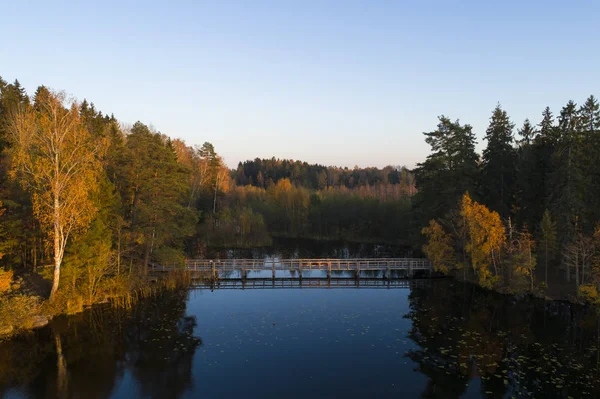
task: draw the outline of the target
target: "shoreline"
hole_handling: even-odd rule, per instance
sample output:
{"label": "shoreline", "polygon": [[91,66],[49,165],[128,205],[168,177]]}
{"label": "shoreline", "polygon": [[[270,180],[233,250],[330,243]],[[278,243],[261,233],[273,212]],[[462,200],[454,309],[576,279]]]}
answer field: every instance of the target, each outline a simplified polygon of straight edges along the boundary
{"label": "shoreline", "polygon": [[15,318],[12,323],[10,322],[0,327],[0,342],[4,341],[46,326],[56,317],[64,316],[68,317],[77,315],[98,306],[107,306],[120,307],[126,309],[134,305],[136,301],[157,295],[163,292],[184,288],[188,289],[191,284],[191,278],[189,273],[185,272],[156,277],[149,273],[145,279],[147,284],[142,284],[126,292],[111,297],[107,296],[91,303],[82,304],[74,310],[66,308],[56,308],[57,303],[51,303],[49,299],[36,294],[32,294],[20,289],[5,295],[2,300],[6,301],[14,298],[25,299],[37,302],[36,311],[19,318]]}
{"label": "shoreline", "polygon": [[[190,290],[192,281],[189,275],[185,281],[169,278],[147,277],[151,284],[118,297],[104,298],[99,301],[84,305],[77,311],[72,313],[64,312],[53,313],[47,311],[48,300],[43,300],[41,297],[19,293],[13,293],[14,296],[25,296],[42,300],[41,308],[46,310],[27,316],[33,322],[26,326],[11,327],[0,331],[0,342],[10,340],[19,336],[47,326],[56,317],[70,317],[80,314],[97,307],[112,306],[127,309],[134,305],[136,301],[170,291],[178,289]],[[554,297],[533,292],[524,292],[520,293],[510,292],[505,289],[491,289],[485,288],[473,281],[459,278],[449,275],[437,275],[423,280],[450,280],[471,285],[479,289],[512,298],[517,301],[526,300],[541,300],[548,303],[556,303],[569,304],[587,308],[595,306],[593,304],[580,300],[570,295],[566,297]]]}

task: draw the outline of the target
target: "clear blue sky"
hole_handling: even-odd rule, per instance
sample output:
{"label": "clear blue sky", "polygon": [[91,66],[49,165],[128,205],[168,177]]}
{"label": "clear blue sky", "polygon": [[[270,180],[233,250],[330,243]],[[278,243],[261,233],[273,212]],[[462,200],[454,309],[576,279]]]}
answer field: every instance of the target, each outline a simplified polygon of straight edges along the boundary
{"label": "clear blue sky", "polygon": [[0,76],[9,81],[18,78],[31,94],[40,83],[90,101],[127,124],[140,120],[171,136],[185,139],[190,145],[210,141],[231,167],[248,158],[276,156],[344,166],[413,165],[425,158],[429,150],[421,133],[434,129],[440,113],[473,125],[479,139],[483,136],[492,109],[499,101],[518,126],[527,116],[537,123],[542,109],[548,104],[556,114],[570,98],[581,104],[590,94],[600,95],[600,1],[584,1],[341,1],[166,1],[40,2],[0,0],[1,19]]}

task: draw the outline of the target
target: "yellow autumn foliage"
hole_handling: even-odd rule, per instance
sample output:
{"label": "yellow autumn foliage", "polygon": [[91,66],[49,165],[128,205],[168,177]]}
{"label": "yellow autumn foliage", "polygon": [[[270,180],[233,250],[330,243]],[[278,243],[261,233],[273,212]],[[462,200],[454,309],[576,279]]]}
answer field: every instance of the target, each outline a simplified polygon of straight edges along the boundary
{"label": "yellow autumn foliage", "polygon": [[452,236],[446,232],[440,224],[434,220],[430,220],[429,226],[422,229],[421,233],[428,238],[428,243],[423,246],[423,251],[429,260],[431,261],[435,271],[447,274],[450,270],[452,268],[456,266],[456,260],[453,246],[452,245]]}
{"label": "yellow autumn foliage", "polygon": [[600,297],[596,286],[591,284],[586,284],[580,286],[578,290],[578,296],[586,302],[596,305],[600,305]]}
{"label": "yellow autumn foliage", "polygon": [[1,267],[0,269],[0,295],[9,292],[11,288],[11,284],[13,280],[13,272],[11,271],[4,271]]}
{"label": "yellow autumn foliage", "polygon": [[468,229],[468,239],[465,250],[470,256],[473,269],[482,287],[491,288],[501,279],[498,272],[499,255],[502,248],[506,242],[506,235],[504,226],[498,213],[490,210],[486,207],[472,200],[467,192],[462,198],[461,207],[461,214],[465,219]]}

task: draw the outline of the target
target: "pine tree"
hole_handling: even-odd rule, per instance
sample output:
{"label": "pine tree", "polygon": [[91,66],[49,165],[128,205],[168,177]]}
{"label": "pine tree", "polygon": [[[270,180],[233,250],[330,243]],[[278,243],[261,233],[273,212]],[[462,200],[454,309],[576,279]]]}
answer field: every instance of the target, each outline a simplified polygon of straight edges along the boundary
{"label": "pine tree", "polygon": [[126,213],[126,221],[129,227],[129,246],[142,260],[146,267],[152,259],[166,261],[164,257],[168,254],[172,263],[174,257],[183,259],[183,250],[184,238],[192,234],[197,218],[196,212],[188,209],[190,170],[177,163],[177,157],[173,147],[164,135],[151,132],[149,128],[140,122],[135,122],[126,140],[123,157],[115,172],[116,182]]}
{"label": "pine tree", "polygon": [[493,111],[489,126],[487,129],[485,138],[488,142],[487,148],[483,151],[482,174],[482,184],[485,202],[491,209],[497,211],[504,218],[508,218],[511,214],[513,203],[515,173],[516,155],[513,145],[514,140],[513,133],[514,124],[510,120],[506,112],[498,105]]}
{"label": "pine tree", "polygon": [[470,125],[461,125],[458,119],[454,122],[444,116],[440,116],[438,125],[435,131],[424,133],[427,142],[431,147],[432,152],[427,158],[425,162],[419,164],[415,171],[416,187],[418,191],[414,199],[416,210],[422,214],[417,215],[420,225],[426,224],[428,220],[440,218],[454,208],[464,193],[468,192],[477,197],[479,172],[478,165],[478,156],[475,151],[475,145],[476,141]]}

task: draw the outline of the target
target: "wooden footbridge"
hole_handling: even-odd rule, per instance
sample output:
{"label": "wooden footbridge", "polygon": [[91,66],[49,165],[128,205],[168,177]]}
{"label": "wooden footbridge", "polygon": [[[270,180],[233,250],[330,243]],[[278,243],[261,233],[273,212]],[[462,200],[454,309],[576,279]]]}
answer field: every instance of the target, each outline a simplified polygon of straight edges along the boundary
{"label": "wooden footbridge", "polygon": [[428,260],[420,258],[373,258],[351,259],[290,259],[269,258],[261,259],[186,259],[185,264],[175,265],[161,265],[150,263],[151,270],[157,272],[166,272],[180,270],[185,270],[196,273],[209,274],[213,279],[230,278],[234,275],[243,280],[248,279],[248,272],[257,272],[263,279],[265,273],[271,272],[271,279],[282,278],[281,273],[285,274],[285,278],[303,278],[303,273],[315,271],[322,271],[321,275],[331,278],[333,274],[339,276],[346,275],[349,271],[358,280],[362,273],[372,279],[375,274],[387,279],[396,278],[412,278],[416,276],[426,277],[431,275],[432,267]]}
{"label": "wooden footbridge", "polygon": [[192,286],[193,288],[204,289],[208,287],[212,289],[229,290],[268,289],[329,289],[333,288],[370,289],[408,289],[414,286],[422,286],[426,281],[422,279],[388,279],[363,277],[359,279],[349,278],[305,278],[302,279],[298,278],[279,278],[275,279],[267,278],[251,278],[246,280],[240,279],[224,279],[216,281],[204,282],[195,282]]}

